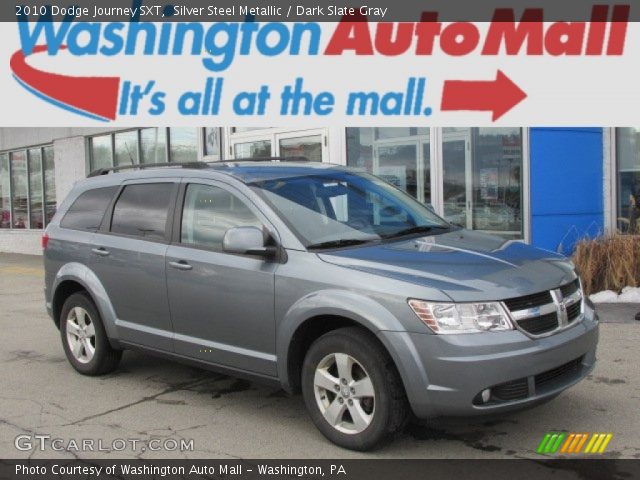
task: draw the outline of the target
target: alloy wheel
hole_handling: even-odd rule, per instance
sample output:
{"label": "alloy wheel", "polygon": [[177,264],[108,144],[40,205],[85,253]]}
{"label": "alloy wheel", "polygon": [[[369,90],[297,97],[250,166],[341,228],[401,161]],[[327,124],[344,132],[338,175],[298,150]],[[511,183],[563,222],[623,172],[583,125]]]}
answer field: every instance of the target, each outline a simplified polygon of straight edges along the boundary
{"label": "alloy wheel", "polygon": [[69,311],[66,323],[66,335],[69,348],[72,354],[77,361],[84,364],[89,363],[93,358],[95,354],[95,327],[88,312],[82,307],[76,306]]}
{"label": "alloy wheel", "polygon": [[347,434],[358,434],[365,430],[372,422],[375,411],[375,392],[373,384],[369,375],[362,365],[352,356],[342,353],[334,353],[326,356],[319,362],[314,375],[314,390],[316,402],[325,420],[337,430]]}

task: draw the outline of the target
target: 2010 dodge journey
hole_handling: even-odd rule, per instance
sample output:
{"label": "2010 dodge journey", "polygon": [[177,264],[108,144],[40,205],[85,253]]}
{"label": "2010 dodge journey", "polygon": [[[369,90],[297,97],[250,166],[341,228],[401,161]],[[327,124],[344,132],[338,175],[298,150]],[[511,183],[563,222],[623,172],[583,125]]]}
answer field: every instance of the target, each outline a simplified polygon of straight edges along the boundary
{"label": "2010 dodge journey", "polygon": [[504,412],[545,402],[585,377],[594,367],[599,322],[570,260],[525,244],[455,227],[408,195],[372,175],[332,164],[270,160],[175,165],[171,168],[142,168],[126,172],[98,171],[76,184],[42,237],[45,253],[47,309],[60,330],[63,348],[71,365],[82,374],[99,375],[115,370],[124,349],[139,349],[229,374],[277,383],[289,392],[301,391],[312,421],[328,439],[346,448],[364,450],[376,447],[401,428],[411,413],[419,418]]}

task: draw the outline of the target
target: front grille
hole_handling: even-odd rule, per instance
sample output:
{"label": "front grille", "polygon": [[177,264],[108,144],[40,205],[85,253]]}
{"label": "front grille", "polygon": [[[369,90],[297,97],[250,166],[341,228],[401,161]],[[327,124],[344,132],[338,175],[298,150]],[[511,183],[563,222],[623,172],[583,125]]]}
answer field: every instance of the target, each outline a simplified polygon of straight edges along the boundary
{"label": "front grille", "polygon": [[538,293],[506,300],[504,302],[510,311],[524,310],[529,308],[538,307],[547,304],[552,303],[551,293],[548,291]]}
{"label": "front grille", "polygon": [[578,278],[572,282],[561,287],[560,288],[562,294],[564,298],[565,298],[571,295],[577,291],[578,291],[580,287]]}
{"label": "front grille", "polygon": [[503,401],[509,401],[527,398],[528,394],[528,385],[527,378],[523,378],[495,386],[491,388],[491,394],[495,399]]}
{"label": "front grille", "polygon": [[552,331],[559,327],[557,313],[549,313],[541,316],[524,319],[519,321],[518,324],[521,328],[531,334],[538,335]]}
{"label": "front grille", "polygon": [[[557,290],[540,292],[535,294],[505,300],[504,303],[521,329],[532,335],[542,335],[565,327],[578,319],[581,313],[581,303],[582,295],[579,278],[558,288]],[[569,302],[575,302],[568,306]]]}
{"label": "front grille", "polygon": [[536,389],[542,388],[561,381],[575,375],[579,372],[582,359],[582,357],[579,358],[560,366],[542,373],[535,376],[535,383]]}
{"label": "front grille", "polygon": [[580,315],[581,311],[581,302],[579,301],[568,307],[567,308],[567,313],[568,321],[571,322],[577,318]]}

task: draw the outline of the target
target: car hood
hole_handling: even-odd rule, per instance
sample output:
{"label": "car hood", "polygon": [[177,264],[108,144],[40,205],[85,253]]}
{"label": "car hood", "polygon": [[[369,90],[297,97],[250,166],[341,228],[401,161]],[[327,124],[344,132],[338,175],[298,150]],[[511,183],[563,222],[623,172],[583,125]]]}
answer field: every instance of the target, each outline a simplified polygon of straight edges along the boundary
{"label": "car hood", "polygon": [[519,241],[509,241],[499,237],[468,230],[454,230],[446,233],[393,242],[332,251],[318,254],[322,260],[340,266],[437,289],[455,301],[477,301],[500,300],[517,297],[555,288],[576,278],[573,264],[563,256],[527,245]]}

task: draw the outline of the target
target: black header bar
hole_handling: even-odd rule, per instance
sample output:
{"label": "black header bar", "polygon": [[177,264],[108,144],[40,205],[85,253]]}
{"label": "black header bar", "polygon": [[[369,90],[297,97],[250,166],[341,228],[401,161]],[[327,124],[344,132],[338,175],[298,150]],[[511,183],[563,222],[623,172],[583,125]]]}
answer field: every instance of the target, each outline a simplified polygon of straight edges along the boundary
{"label": "black header bar", "polygon": [[367,19],[372,22],[416,22],[423,18],[433,19],[436,13],[438,21],[445,22],[469,21],[474,22],[503,21],[510,13],[519,21],[527,10],[536,9],[543,12],[544,21],[592,21],[606,10],[607,17],[596,21],[612,21],[614,6],[628,7],[628,21],[640,21],[640,6],[629,0],[620,0],[611,2],[594,0],[521,0],[515,1],[483,0],[479,1],[459,0],[435,0],[396,2],[385,0],[343,0],[335,1],[299,0],[289,3],[260,0],[249,1],[223,0],[208,1],[193,0],[112,0],[108,2],[89,0],[19,0],[0,2],[0,22],[16,21],[20,18],[35,21],[43,14],[50,14],[53,21],[62,21],[67,14],[76,21],[95,22],[126,22],[131,20],[163,22],[169,21],[186,22],[240,22],[249,19],[259,22],[338,22],[346,15],[356,19]]}
{"label": "black header bar", "polygon": [[[632,480],[640,477],[640,460],[588,459],[549,459],[541,456],[539,460],[466,460],[462,459],[444,460],[376,460],[372,458],[364,460],[232,460],[7,460],[0,461],[0,479],[45,480],[63,478],[67,480],[127,480],[168,479],[194,480],[223,478],[238,480],[264,479],[268,480],[297,478],[335,480],[355,480],[390,479],[395,480],[454,479],[495,480],[503,479],[536,480],[549,477],[555,480],[582,479]],[[438,448],[435,444],[426,448]]]}

